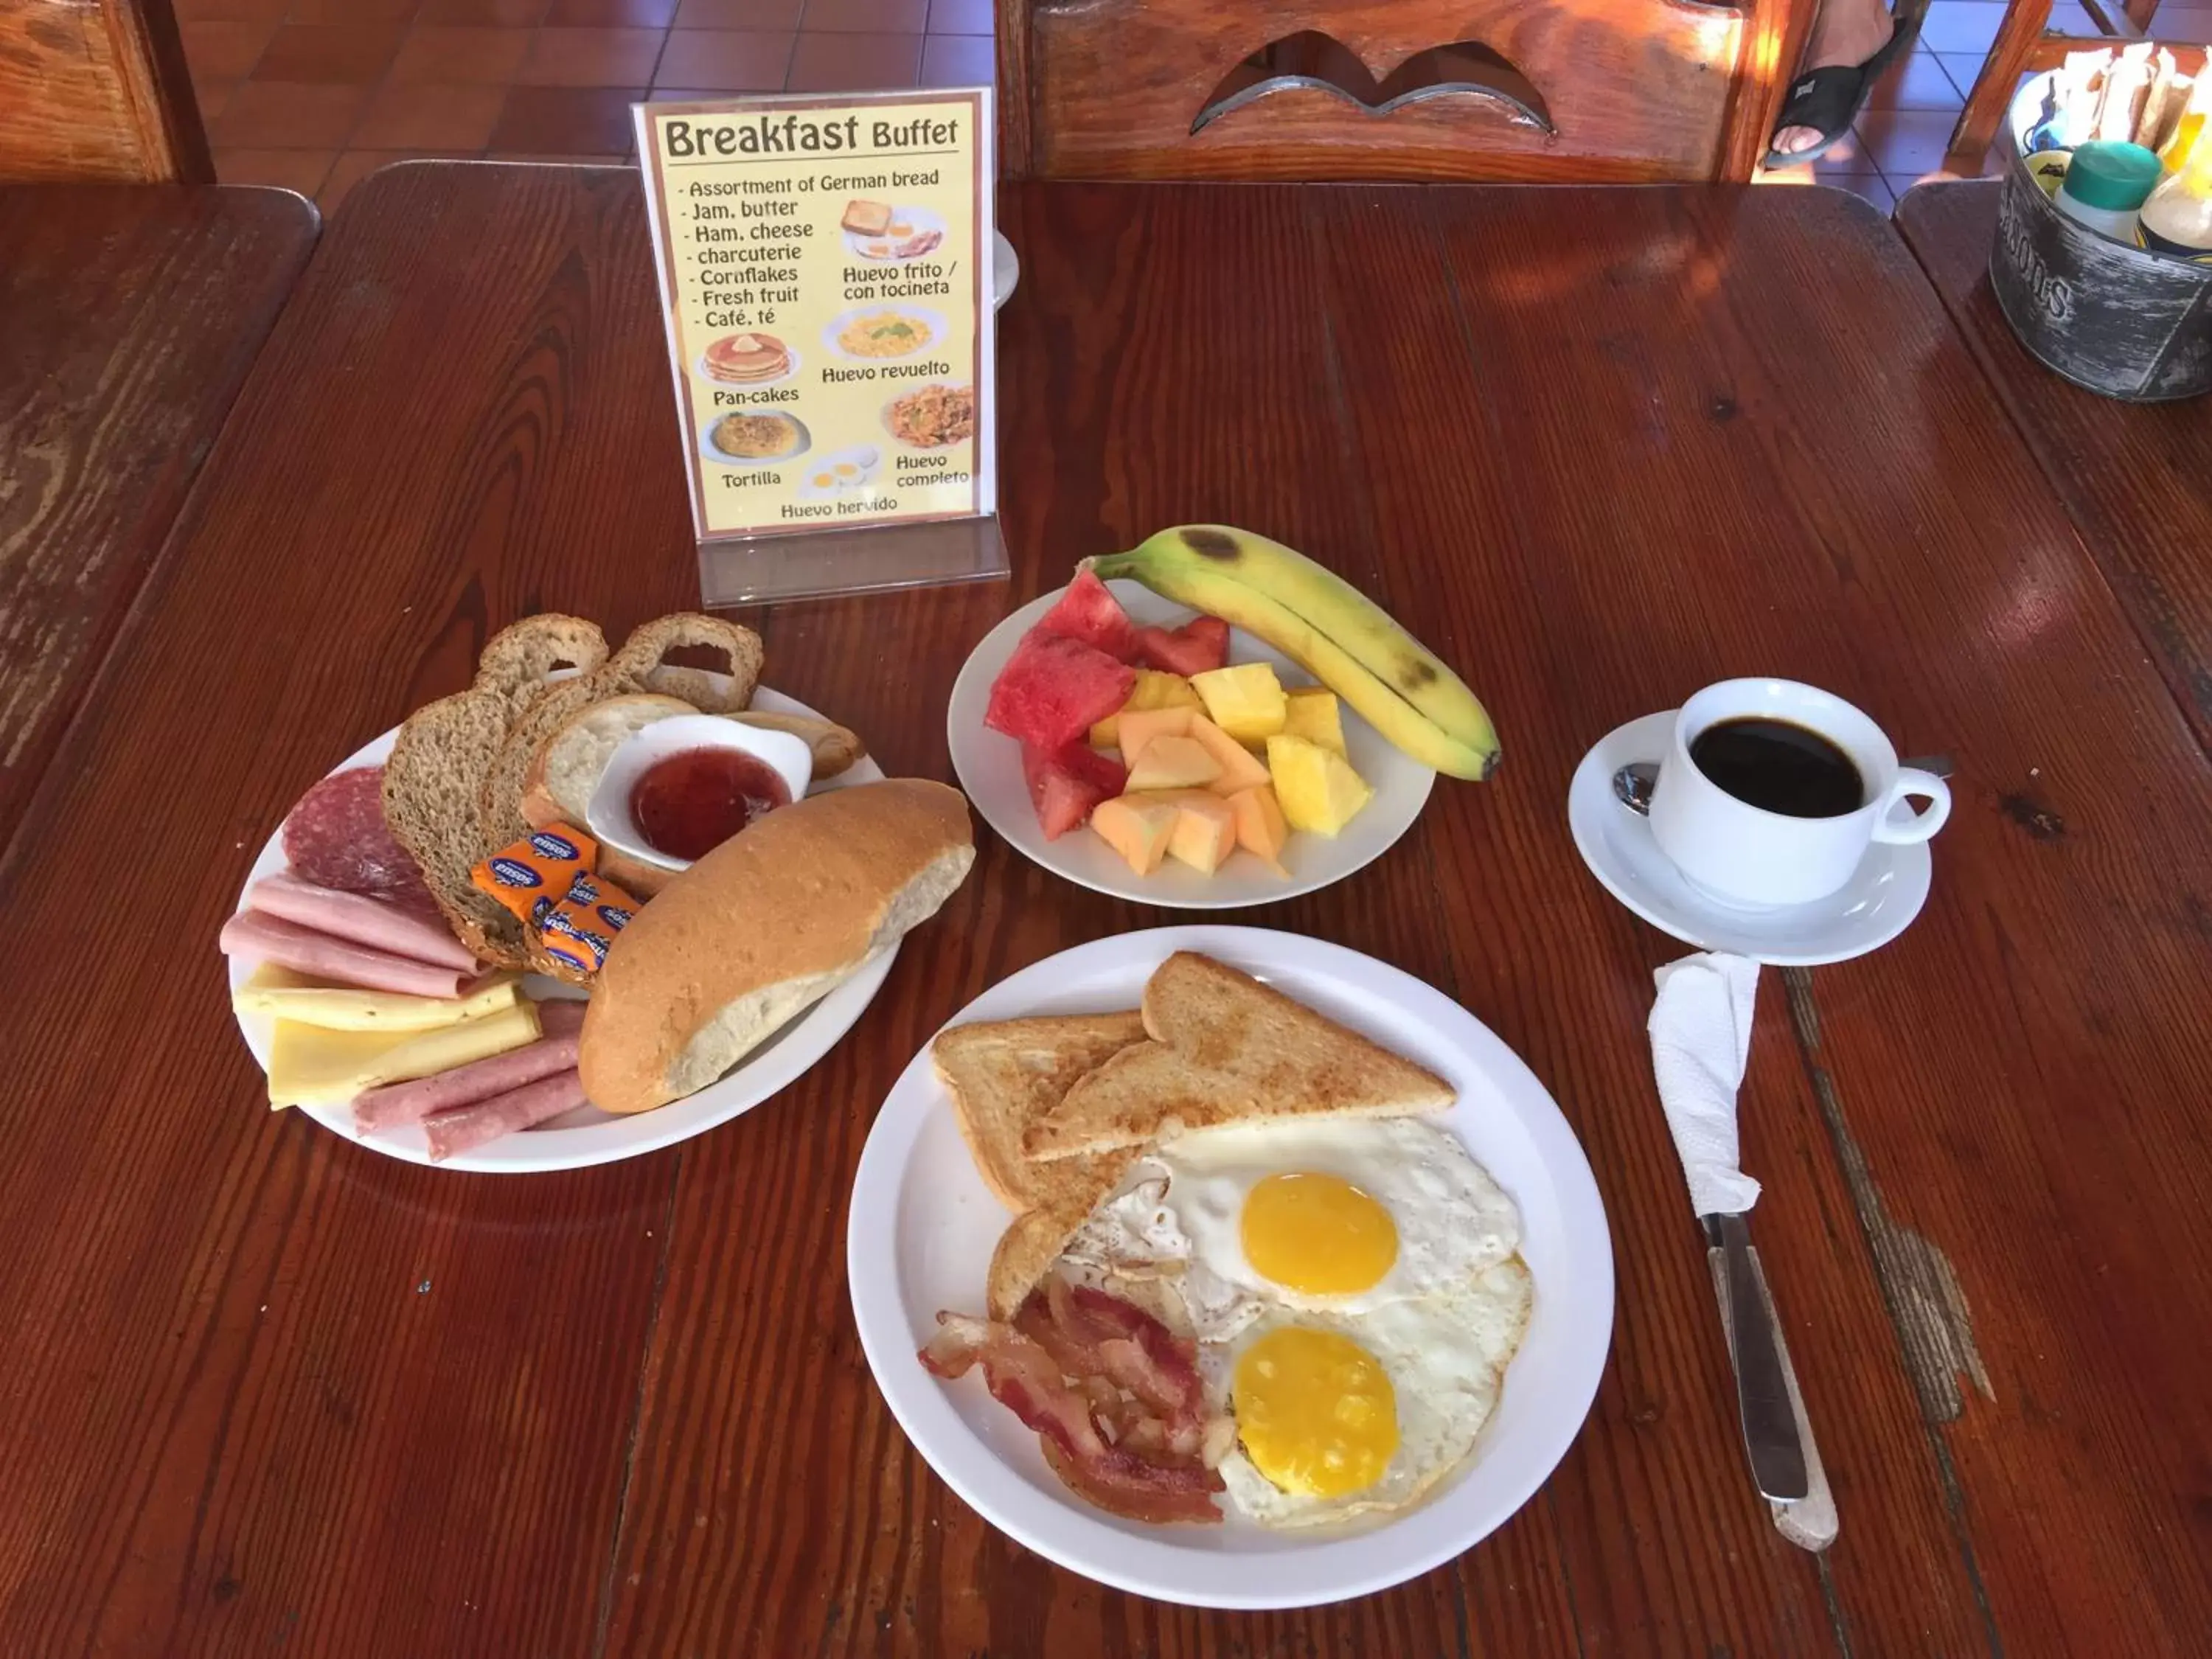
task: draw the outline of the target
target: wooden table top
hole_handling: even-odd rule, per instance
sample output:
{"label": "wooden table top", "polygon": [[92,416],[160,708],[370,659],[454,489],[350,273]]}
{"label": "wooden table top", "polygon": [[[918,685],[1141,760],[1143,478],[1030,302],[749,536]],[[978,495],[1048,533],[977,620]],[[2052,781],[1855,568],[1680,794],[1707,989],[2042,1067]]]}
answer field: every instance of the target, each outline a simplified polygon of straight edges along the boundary
{"label": "wooden table top", "polygon": [[[52,771],[54,799],[4,883],[13,1062],[0,1077],[0,1197],[14,1224],[0,1318],[19,1333],[0,1429],[0,1651],[1308,1656],[2041,1652],[2083,1631],[2130,1654],[2182,1653],[2212,1621],[2203,1479],[2212,1411],[2212,1181],[2201,1128],[2212,1057],[2212,781],[2190,731],[1905,248],[1863,203],[1825,191],[1020,185],[1002,202],[1023,283],[1003,316],[1004,489],[1013,582],[790,605],[760,613],[771,682],[859,728],[890,772],[950,777],[941,709],[964,654],[1009,607],[1163,524],[1218,518],[1279,535],[1358,580],[1468,673],[1505,737],[1494,781],[1440,785],[1413,834],[1353,881],[1237,919],[1328,937],[1398,963],[1463,1002],[1531,1063],[1583,1138],[1608,1208],[1619,1281],[1613,1349],[1589,1422],[1557,1473],[1510,1524],[1456,1562],[1388,1594],[1310,1613],[1199,1613],[1103,1590],[1009,1544],[948,1493],[887,1416],[856,1342],[842,1267],[847,1188],[878,1102],[935,1027],[1012,969],[1081,940],[1179,918],[1073,890],[982,833],[977,867],[843,1042],[785,1096],[704,1137],[629,1164],[515,1180],[455,1175],[372,1157],[294,1113],[270,1115],[228,1012],[213,939],[256,848],[310,781],[423,700],[461,685],[489,630],[543,607],[629,624],[692,600],[695,568],[639,191],[629,172],[428,164],[387,172],[351,197],[240,400],[190,536]],[[1717,677],[1797,674],[1859,701],[1908,752],[1947,750],[1960,767],[1928,909],[1894,945],[1849,965],[1765,975],[1744,1103],[1746,1167],[1765,1185],[1754,1224],[1841,1513],[1841,1541],[1817,1559],[1784,1542],[1747,1483],[1711,1285],[1649,1067],[1650,970],[1684,951],[1614,905],[1578,863],[1564,823],[1566,781],[1589,743]]]}
{"label": "wooden table top", "polygon": [[5,851],[48,760],[169,534],[228,411],[316,240],[319,220],[312,204],[291,192],[255,188],[0,184],[0,448],[9,475],[0,491],[0,853]]}
{"label": "wooden table top", "polygon": [[2162,404],[2128,404],[2076,387],[2037,362],[2020,343],[1991,292],[1985,275],[1995,236],[2000,184],[1976,181],[1931,183],[1909,191],[1897,210],[1898,228],[1921,262],[2129,616],[2204,742],[2212,743],[2212,400],[2202,398]]}

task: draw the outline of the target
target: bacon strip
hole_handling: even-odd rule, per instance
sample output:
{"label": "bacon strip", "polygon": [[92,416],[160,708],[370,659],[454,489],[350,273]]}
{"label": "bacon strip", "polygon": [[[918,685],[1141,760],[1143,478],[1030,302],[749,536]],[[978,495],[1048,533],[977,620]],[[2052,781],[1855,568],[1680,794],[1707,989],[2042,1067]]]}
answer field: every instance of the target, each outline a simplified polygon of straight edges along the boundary
{"label": "bacon strip", "polygon": [[1055,1275],[1022,1308],[1017,1327],[942,1311],[938,1332],[919,1358],[939,1377],[957,1378],[980,1362],[989,1392],[1040,1436],[1048,1463],[1077,1495],[1120,1516],[1152,1522],[1218,1522],[1222,1516],[1211,1498],[1224,1484],[1201,1454],[1207,1443],[1207,1423],[1193,1352],[1150,1315],[1102,1291],[1068,1286]]}

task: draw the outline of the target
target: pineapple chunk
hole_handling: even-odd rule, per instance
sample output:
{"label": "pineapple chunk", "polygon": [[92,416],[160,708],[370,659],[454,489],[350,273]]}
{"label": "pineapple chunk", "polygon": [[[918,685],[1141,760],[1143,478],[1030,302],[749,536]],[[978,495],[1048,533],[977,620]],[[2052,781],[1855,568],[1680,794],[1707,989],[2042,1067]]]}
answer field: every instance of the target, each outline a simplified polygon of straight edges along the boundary
{"label": "pineapple chunk", "polygon": [[1292,828],[1334,837],[1371,799],[1373,791],[1343,757],[1303,738],[1279,734],[1267,739],[1267,754],[1273,785],[1284,817]]}
{"label": "pineapple chunk", "polygon": [[1289,829],[1273,787],[1263,785],[1239,791],[1228,799],[1236,813],[1238,844],[1268,865],[1276,872],[1287,878],[1290,873],[1281,862],[1281,855],[1288,839]]}
{"label": "pineapple chunk", "polygon": [[1139,668],[1132,692],[1120,710],[1092,726],[1088,741],[1095,748],[1118,748],[1120,715],[1178,707],[1196,709],[1201,706],[1200,698],[1187,678],[1176,673]]}
{"label": "pineapple chunk", "polygon": [[1149,875],[1157,870],[1166,857],[1181,815],[1173,803],[1123,796],[1103,800],[1093,810],[1089,826],[1118,853],[1138,876]]}
{"label": "pineapple chunk", "polygon": [[1209,787],[1221,775],[1221,765],[1198,741],[1188,736],[1161,735],[1148,741],[1127,772],[1127,788],[1132,793]]}
{"label": "pineapple chunk", "polygon": [[1346,751],[1341,725],[1340,707],[1337,695],[1323,687],[1309,687],[1289,690],[1286,694],[1286,723],[1284,730],[1290,735],[1299,737],[1343,757]]}
{"label": "pineapple chunk", "polygon": [[1211,671],[1192,677],[1190,683],[1204,702],[1206,715],[1228,735],[1240,743],[1257,744],[1285,729],[1287,715],[1285,696],[1273,667],[1267,663],[1254,663]]}
{"label": "pineapple chunk", "polygon": [[1267,768],[1248,750],[1203,715],[1192,715],[1186,734],[1202,746],[1218,763],[1222,774],[1208,786],[1217,793],[1226,797],[1243,789],[1266,785],[1271,779]]}
{"label": "pineapple chunk", "polygon": [[1169,855],[1204,874],[1211,875],[1238,845],[1236,811],[1228,801],[1206,789],[1184,789],[1164,793],[1153,798],[1176,807],[1178,817],[1168,846]]}

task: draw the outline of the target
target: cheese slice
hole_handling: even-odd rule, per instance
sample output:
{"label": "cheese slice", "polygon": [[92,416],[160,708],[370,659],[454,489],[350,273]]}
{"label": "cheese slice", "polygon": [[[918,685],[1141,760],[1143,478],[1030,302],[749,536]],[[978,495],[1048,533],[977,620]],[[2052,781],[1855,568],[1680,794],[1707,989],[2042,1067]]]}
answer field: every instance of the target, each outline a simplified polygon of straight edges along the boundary
{"label": "cheese slice", "polygon": [[482,1016],[422,1032],[329,1030],[279,1018],[275,1025],[269,1074],[271,1108],[298,1104],[328,1105],[347,1103],[369,1088],[434,1074],[501,1054],[536,1041],[542,1032],[535,1005],[526,1000]]}
{"label": "cheese slice", "polygon": [[236,1012],[270,1017],[334,1030],[404,1032],[436,1029],[515,1006],[520,1000],[519,975],[501,975],[464,998],[436,998],[368,991],[333,985],[265,961],[232,994]]}

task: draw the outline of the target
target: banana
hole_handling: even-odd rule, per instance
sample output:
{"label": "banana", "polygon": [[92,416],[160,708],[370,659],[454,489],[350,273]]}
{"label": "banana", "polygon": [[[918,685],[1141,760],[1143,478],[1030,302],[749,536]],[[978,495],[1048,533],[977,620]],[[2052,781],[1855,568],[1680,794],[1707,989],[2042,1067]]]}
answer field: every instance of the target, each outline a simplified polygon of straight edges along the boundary
{"label": "banana", "polygon": [[1184,526],[1162,531],[1129,551],[1083,560],[1100,579],[1130,578],[1164,595],[1244,629],[1284,653],[1344,698],[1380,732],[1412,757],[1451,776],[1487,778],[1500,757],[1498,739],[1489,716],[1462,680],[1373,602],[1333,573],[1286,546],[1246,531],[1219,526]]}

